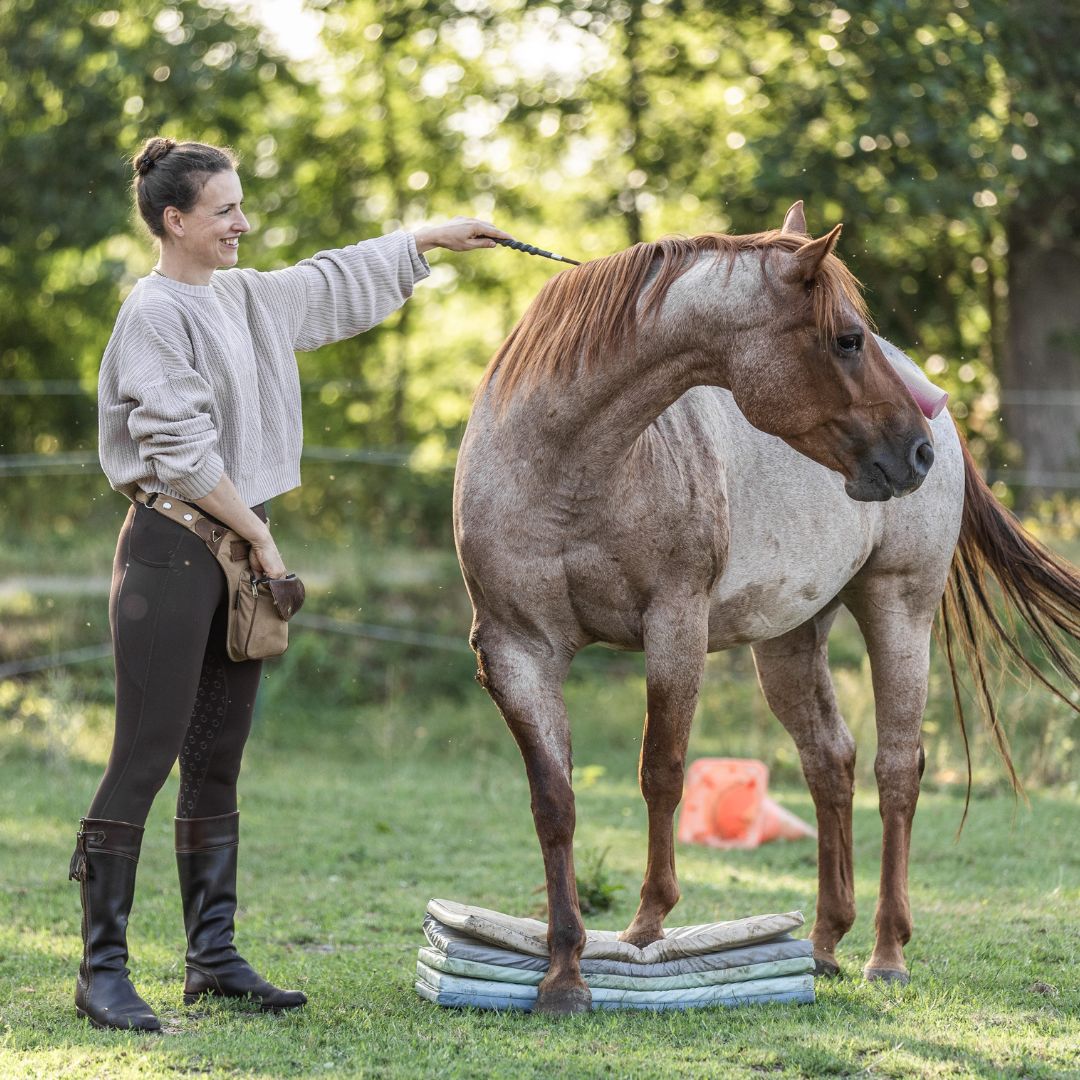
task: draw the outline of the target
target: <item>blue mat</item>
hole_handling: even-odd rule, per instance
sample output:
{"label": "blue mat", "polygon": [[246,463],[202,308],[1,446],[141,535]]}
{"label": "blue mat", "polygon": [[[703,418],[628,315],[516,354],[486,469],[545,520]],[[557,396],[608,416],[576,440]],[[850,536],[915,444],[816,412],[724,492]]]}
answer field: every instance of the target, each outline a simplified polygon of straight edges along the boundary
{"label": "blue mat", "polygon": [[[606,1010],[631,1008],[657,1011],[719,1005],[728,1007],[772,1003],[812,1004],[815,1000],[813,975],[798,976],[678,990],[644,991],[592,989],[593,1008]],[[419,996],[442,1006],[502,1010],[530,1011],[536,999],[537,987],[450,976],[433,970],[418,961],[415,988]]]}
{"label": "blue mat", "polygon": [[[747,943],[747,935],[728,933],[734,923],[674,928],[671,932],[679,946],[672,959],[645,962],[596,956],[581,961],[582,978],[592,991],[593,1008],[662,1010],[712,1006],[734,1007],[768,1003],[810,1004],[815,1002],[812,943],[781,932]],[[432,900],[422,926],[428,945],[419,950],[414,989],[423,998],[441,1006],[501,1010],[530,1011],[535,1003],[538,986],[549,968],[545,943],[536,933],[547,928],[531,921],[527,953],[507,946],[499,919],[518,931],[526,922],[491,911]],[[745,921],[753,928],[798,924],[802,916],[792,912],[787,916],[764,916]],[[619,942],[620,955],[658,956],[660,951],[628,950]],[[473,920],[462,917],[465,911],[483,913],[474,921],[482,938],[469,933]],[[739,944],[719,948],[715,947],[718,926],[722,935]],[[448,926],[436,915],[452,911],[458,926]],[[611,932],[588,931],[591,938],[612,939]],[[711,951],[694,951],[697,940],[708,944]]]}

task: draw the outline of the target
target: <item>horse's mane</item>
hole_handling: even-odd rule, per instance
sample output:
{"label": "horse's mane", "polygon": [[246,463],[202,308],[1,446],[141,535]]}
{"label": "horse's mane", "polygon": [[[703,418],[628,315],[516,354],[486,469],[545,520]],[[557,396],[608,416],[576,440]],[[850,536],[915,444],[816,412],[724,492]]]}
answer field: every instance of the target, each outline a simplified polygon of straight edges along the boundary
{"label": "horse's mane", "polygon": [[[637,244],[621,252],[557,274],[546,283],[488,365],[477,393],[482,393],[499,371],[493,390],[496,404],[506,404],[517,389],[527,389],[548,378],[569,378],[580,361],[587,370],[633,343],[638,323],[656,315],[673,283],[690,269],[699,254],[710,251],[729,260],[729,271],[739,253],[761,251],[762,267],[771,251],[795,252],[808,241],[806,237],[774,230],[757,234],[737,235],[710,233],[689,237],[674,236]],[[809,291],[815,321],[823,341],[835,336],[836,320],[846,303],[864,320],[869,320],[859,282],[838,258],[830,254],[820,264]],[[647,284],[650,289],[639,318],[637,306]]]}

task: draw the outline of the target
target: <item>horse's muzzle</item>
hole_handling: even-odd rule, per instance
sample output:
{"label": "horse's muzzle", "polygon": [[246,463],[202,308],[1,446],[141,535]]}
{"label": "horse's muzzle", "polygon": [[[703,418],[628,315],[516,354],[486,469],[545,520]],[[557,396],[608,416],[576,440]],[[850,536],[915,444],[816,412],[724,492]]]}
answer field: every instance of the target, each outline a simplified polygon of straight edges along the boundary
{"label": "horse's muzzle", "polygon": [[858,501],[883,501],[912,493],[920,487],[934,462],[934,451],[931,443],[924,435],[920,434],[911,441],[902,456],[886,451],[877,453],[861,466],[857,475],[847,480],[845,490],[849,497]]}

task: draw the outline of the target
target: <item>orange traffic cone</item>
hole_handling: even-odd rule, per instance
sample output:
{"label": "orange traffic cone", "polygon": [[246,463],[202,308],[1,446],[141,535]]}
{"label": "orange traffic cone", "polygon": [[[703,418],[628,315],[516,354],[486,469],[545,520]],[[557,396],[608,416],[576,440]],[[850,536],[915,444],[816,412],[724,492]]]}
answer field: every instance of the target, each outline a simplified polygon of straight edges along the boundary
{"label": "orange traffic cone", "polygon": [[776,839],[796,840],[806,838],[817,838],[817,830],[777,803],[770,797],[766,796],[762,801],[761,826],[760,843]]}
{"label": "orange traffic cone", "polygon": [[817,836],[815,830],[779,805],[767,795],[768,769],[763,762],[750,759],[705,758],[695,761],[688,771],[677,836],[681,842],[702,844],[719,848],[752,848],[773,839],[794,839]]}

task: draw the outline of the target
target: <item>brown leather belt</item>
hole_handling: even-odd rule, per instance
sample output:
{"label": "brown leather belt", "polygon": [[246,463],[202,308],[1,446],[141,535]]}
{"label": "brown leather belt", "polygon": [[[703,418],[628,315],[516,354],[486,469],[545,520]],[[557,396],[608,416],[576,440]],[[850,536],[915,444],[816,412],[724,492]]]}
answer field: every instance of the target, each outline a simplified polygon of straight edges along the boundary
{"label": "brown leather belt", "polygon": [[247,559],[249,543],[222,523],[212,518],[193,505],[160,493],[147,493],[140,490],[135,493],[135,501],[155,510],[176,523],[196,533],[216,557],[223,541],[227,535],[231,537],[231,556],[234,562]]}
{"label": "brown leather belt", "polygon": [[[169,495],[162,495],[160,491],[146,491],[139,489],[135,494],[135,501],[159,511],[179,525],[198,533],[207,544],[220,543],[220,537],[215,538],[214,534],[215,530],[220,534],[230,531],[229,526],[193,503],[180,501]],[[269,522],[265,503],[260,502],[251,509],[260,522]],[[241,538],[237,532],[233,532],[234,537]]]}

